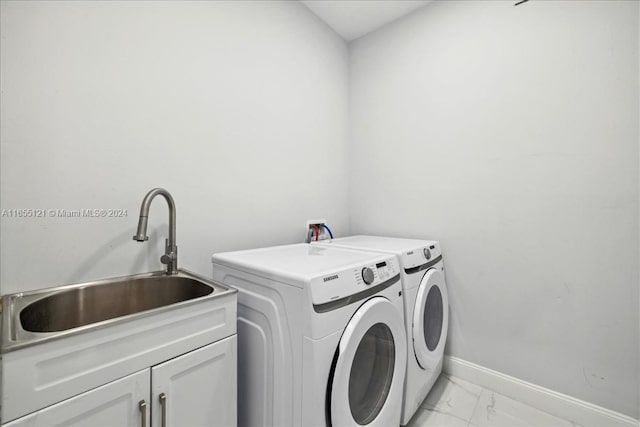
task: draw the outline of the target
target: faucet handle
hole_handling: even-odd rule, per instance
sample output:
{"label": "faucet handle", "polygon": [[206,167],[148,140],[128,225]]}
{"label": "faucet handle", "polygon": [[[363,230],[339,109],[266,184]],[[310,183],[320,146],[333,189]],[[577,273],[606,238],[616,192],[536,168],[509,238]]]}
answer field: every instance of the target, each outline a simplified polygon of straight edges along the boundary
{"label": "faucet handle", "polygon": [[171,254],[166,254],[162,255],[160,259],[161,263],[166,265],[167,264],[172,263],[176,258],[175,254],[173,253],[169,253]]}
{"label": "faucet handle", "polygon": [[171,264],[175,263],[177,259],[177,246],[171,246],[168,239],[165,239],[165,254],[161,256],[161,260],[160,258],[161,263],[168,265]]}

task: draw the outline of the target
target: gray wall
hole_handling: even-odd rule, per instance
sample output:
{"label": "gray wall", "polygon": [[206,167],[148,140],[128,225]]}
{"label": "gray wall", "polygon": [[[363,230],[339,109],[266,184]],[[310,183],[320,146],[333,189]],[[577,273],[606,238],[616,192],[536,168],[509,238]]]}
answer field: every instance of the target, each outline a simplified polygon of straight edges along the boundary
{"label": "gray wall", "polygon": [[210,257],[214,252],[303,241],[306,218],[327,217],[337,233],[344,234],[348,223],[346,180],[348,52],[345,42],[299,2],[96,2],[1,2],[1,9],[1,208],[79,209],[84,208],[127,209],[127,218],[1,218],[1,292],[7,293],[158,269],[167,229],[167,207],[161,198],[154,202],[150,218],[151,241],[143,244],[133,241],[139,207],[145,192],[160,185],[172,192],[177,204],[177,230],[180,266],[210,276]]}
{"label": "gray wall", "polygon": [[447,353],[638,418],[638,188],[638,3],[633,1],[533,1],[514,8],[513,2],[490,1],[440,2],[435,3],[350,45],[351,183],[351,232],[441,239],[446,260],[451,306],[451,325]]}

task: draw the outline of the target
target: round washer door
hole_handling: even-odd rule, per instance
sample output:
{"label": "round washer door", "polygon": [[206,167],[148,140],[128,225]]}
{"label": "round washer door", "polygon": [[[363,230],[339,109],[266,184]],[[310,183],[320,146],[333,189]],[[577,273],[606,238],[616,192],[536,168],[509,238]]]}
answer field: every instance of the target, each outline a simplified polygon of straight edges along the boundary
{"label": "round washer door", "polygon": [[400,421],[404,378],[406,366],[406,339],[403,327],[402,315],[390,301],[382,297],[374,297],[363,304],[351,318],[344,331],[338,346],[338,353],[333,374],[330,400],[331,422],[333,426],[383,426],[398,425]]}
{"label": "round washer door", "polygon": [[412,331],[413,345],[416,358],[421,368],[427,370],[433,369],[439,362],[442,357],[448,329],[448,297],[444,275],[439,269],[429,269],[422,278],[417,294],[413,314],[413,324]]}

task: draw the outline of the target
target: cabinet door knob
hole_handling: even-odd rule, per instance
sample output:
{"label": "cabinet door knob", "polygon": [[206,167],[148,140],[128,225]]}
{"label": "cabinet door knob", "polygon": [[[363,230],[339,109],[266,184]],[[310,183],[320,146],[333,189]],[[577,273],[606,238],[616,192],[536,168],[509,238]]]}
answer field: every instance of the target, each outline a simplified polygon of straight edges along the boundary
{"label": "cabinet door knob", "polygon": [[161,417],[161,425],[162,427],[166,427],[166,413],[167,401],[166,403],[167,398],[165,393],[161,393],[159,396],[161,407],[162,416]]}
{"label": "cabinet door knob", "polygon": [[146,411],[147,405],[145,401],[146,400],[143,400],[139,401],[139,408],[141,416],[141,427],[147,427],[147,409]]}

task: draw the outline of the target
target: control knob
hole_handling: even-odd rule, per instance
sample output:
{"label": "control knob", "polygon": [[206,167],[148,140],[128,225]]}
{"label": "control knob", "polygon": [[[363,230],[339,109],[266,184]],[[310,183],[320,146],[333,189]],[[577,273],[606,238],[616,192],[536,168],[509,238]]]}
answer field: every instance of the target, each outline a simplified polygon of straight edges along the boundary
{"label": "control knob", "polygon": [[432,255],[431,256],[431,252],[428,248],[424,248],[423,252],[426,259],[426,260],[430,260]]}
{"label": "control knob", "polygon": [[361,272],[362,278],[363,280],[366,285],[370,285],[374,280],[375,279],[374,274],[372,269],[368,267],[364,267]]}

